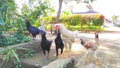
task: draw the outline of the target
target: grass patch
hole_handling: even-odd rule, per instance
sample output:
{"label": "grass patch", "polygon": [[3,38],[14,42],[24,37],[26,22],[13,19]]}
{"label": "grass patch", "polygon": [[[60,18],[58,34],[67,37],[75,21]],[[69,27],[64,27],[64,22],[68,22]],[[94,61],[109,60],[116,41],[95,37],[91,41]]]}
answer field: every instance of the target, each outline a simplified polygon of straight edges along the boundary
{"label": "grass patch", "polygon": [[68,26],[67,28],[71,30],[78,30],[82,31],[80,30],[85,31],[104,31],[104,29],[100,27],[94,26],[81,26],[83,27],[79,26]]}

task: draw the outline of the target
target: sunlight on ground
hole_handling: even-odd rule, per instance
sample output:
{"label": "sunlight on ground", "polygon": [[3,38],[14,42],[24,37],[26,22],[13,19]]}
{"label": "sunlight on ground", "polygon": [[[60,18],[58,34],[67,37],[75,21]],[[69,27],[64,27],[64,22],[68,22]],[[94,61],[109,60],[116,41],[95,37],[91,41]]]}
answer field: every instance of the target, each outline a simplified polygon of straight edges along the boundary
{"label": "sunlight on ground", "polygon": [[110,48],[101,46],[99,46],[99,49],[110,50]]}
{"label": "sunlight on ground", "polygon": [[72,46],[72,51],[75,52],[81,52],[79,51],[85,52],[86,50],[81,44],[77,43],[73,43]]}
{"label": "sunlight on ground", "polygon": [[111,55],[115,55],[114,54],[111,50],[111,49],[107,47],[99,46],[99,49],[104,50],[104,53]]}
{"label": "sunlight on ground", "polygon": [[105,30],[112,31],[120,31],[120,28],[118,27],[111,27],[109,28],[104,28]]}
{"label": "sunlight on ground", "polygon": [[[85,59],[85,55],[82,54],[82,56],[81,54],[79,59],[76,59],[78,63],[76,64],[76,68],[120,68],[120,60],[119,59],[120,57],[119,52],[120,54],[119,47],[119,46],[118,43],[116,43],[112,44],[110,43],[114,41],[108,41],[110,42],[103,41],[101,46],[99,46],[99,48],[97,50],[97,55],[96,53],[98,60],[96,61],[99,61],[100,65],[99,66],[95,64],[95,61],[94,63],[92,59],[90,62],[87,62],[83,59]],[[114,46],[117,45],[118,45],[118,46]],[[91,57],[90,55],[89,57]]]}

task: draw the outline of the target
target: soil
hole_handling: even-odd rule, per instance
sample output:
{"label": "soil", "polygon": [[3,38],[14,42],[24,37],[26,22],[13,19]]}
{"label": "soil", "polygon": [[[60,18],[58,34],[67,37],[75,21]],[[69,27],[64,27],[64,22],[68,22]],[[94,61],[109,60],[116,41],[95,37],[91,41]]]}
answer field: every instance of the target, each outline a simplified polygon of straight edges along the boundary
{"label": "soil", "polygon": [[86,59],[86,53],[85,53],[81,55],[80,54],[78,58],[77,56],[77,60],[76,67],[79,68],[120,68],[120,58],[119,60],[120,56],[120,49],[119,51],[120,47],[119,44],[120,46],[120,41],[116,40],[108,40],[110,41],[106,40],[101,40],[99,48],[97,50],[97,55],[99,64],[97,64],[92,60],[89,61],[91,62],[87,62]]}
{"label": "soil", "polygon": [[[64,53],[61,56],[62,59],[70,57],[73,57],[74,58],[76,62],[75,66],[77,67],[75,68],[120,68],[120,32],[116,32],[112,31],[113,32],[100,32],[100,38],[99,43],[100,45],[98,49],[97,50],[97,57],[99,64],[96,64],[93,59],[89,59],[91,60],[89,62],[85,60],[87,60],[86,58],[86,54],[87,50],[82,46],[81,46],[79,42],[81,41],[78,40],[74,43],[72,44],[80,46],[78,48],[80,49],[76,50],[78,49],[74,50],[76,51],[72,50],[71,51],[67,48],[64,49]],[[20,60],[22,61],[22,62],[33,65],[39,65],[43,66],[47,65],[58,58],[56,58],[56,54],[54,40],[56,36],[54,35],[48,34],[47,37],[48,40],[53,40],[53,41],[50,53],[50,59],[46,61],[43,60],[45,56],[44,57],[42,50],[39,54],[37,50],[36,52],[38,53],[32,55],[30,58]],[[80,32],[79,38],[83,38],[87,40],[94,40],[94,37],[93,32],[84,33],[82,32],[83,33]],[[40,40],[39,36],[38,38],[37,36],[37,40]],[[90,57],[92,58],[92,56]]]}
{"label": "soil", "polygon": [[[63,54],[62,54],[61,58],[65,58],[72,57],[76,60],[76,68],[120,68],[120,58],[119,60],[120,56],[120,33],[117,32],[113,33],[102,32],[101,34],[100,32],[100,38],[99,43],[100,45],[98,49],[97,50],[97,57],[99,64],[97,64],[94,62],[95,61],[91,59],[90,62],[87,62],[86,59],[86,54],[87,50],[82,46],[80,44],[80,49],[76,51],[69,51],[68,48],[65,49]],[[44,58],[43,53],[40,53],[33,56],[37,56],[29,59],[28,57],[27,61],[25,60],[27,62],[33,64],[41,64],[39,65],[44,66],[55,60],[56,60],[55,49],[54,39],[55,39],[56,36],[54,35],[49,35],[46,37],[50,40],[53,40],[53,41],[50,53],[50,59],[48,61],[44,62],[43,58],[43,56]],[[83,37],[87,40],[93,40],[93,35],[90,33],[91,34],[87,33],[80,33],[80,35],[83,39]],[[75,45],[80,43],[78,41],[74,43]]]}

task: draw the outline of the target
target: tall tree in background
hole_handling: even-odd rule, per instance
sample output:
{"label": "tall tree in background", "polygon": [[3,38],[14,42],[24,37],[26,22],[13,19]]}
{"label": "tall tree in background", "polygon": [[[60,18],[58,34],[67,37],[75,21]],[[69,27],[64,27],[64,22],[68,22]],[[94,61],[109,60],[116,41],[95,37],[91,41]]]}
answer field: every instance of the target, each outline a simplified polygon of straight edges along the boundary
{"label": "tall tree in background", "polygon": [[[60,0],[59,1],[59,6],[56,18],[56,21],[59,22],[60,14],[61,14],[62,4],[63,0]],[[74,1],[79,2],[83,2],[91,4],[90,3],[97,0],[82,0],[84,1],[80,0],[64,0],[66,2]]]}
{"label": "tall tree in background", "polygon": [[59,6],[57,14],[56,21],[59,22],[60,13],[61,13],[62,4],[63,0],[59,0]]}

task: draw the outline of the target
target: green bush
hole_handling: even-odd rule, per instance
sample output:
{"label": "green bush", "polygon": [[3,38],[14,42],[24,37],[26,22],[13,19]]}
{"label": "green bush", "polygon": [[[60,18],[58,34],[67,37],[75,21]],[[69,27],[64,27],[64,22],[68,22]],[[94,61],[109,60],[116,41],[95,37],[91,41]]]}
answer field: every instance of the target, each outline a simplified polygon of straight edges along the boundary
{"label": "green bush", "polygon": [[67,29],[74,30],[80,30],[82,28],[79,26],[70,26],[66,28],[69,28]]}
{"label": "green bush", "polygon": [[[74,14],[70,15],[61,15],[60,19],[60,23],[63,23],[68,29],[73,30],[97,30],[102,29],[99,27],[103,24],[104,20],[104,16],[101,14]],[[42,21],[44,20],[45,22],[45,26],[46,30],[50,30],[51,26],[50,25],[51,21],[53,25],[54,24],[59,23],[57,22],[56,21],[56,16],[47,16],[49,17],[44,17],[37,20],[34,24],[34,25],[38,27],[38,24],[40,26]]]}
{"label": "green bush", "polygon": [[70,30],[78,30],[91,31],[103,31],[105,29],[99,28],[101,27],[91,26],[83,26],[82,28],[79,26],[68,26],[70,27],[66,27]]}
{"label": "green bush", "polygon": [[87,14],[83,15],[77,14],[72,14],[74,15],[64,16],[66,17],[62,16],[61,19],[62,22],[68,22],[66,23],[73,26],[78,25],[89,25],[89,24],[91,21],[94,26],[101,26],[103,24],[104,20],[104,16],[100,14],[92,14],[94,15]]}
{"label": "green bush", "polygon": [[[4,46],[8,46],[9,45],[19,44],[19,43],[27,42],[27,41],[30,41],[30,38],[24,35],[24,33],[23,32],[26,30],[25,23],[22,21],[22,19],[19,18],[17,18],[15,22],[12,22],[12,25],[14,27],[8,28],[6,27],[6,25],[4,26],[4,29],[1,29],[1,32],[0,32],[0,48],[2,46],[3,48]],[[11,33],[9,33],[10,31]],[[12,34],[11,33],[12,33]]]}
{"label": "green bush", "polygon": [[50,23],[52,21],[52,17],[48,16],[46,17],[40,18],[34,22],[36,23],[32,24],[37,27],[41,26],[42,21],[44,21],[44,25],[46,30],[50,29],[51,28]]}

